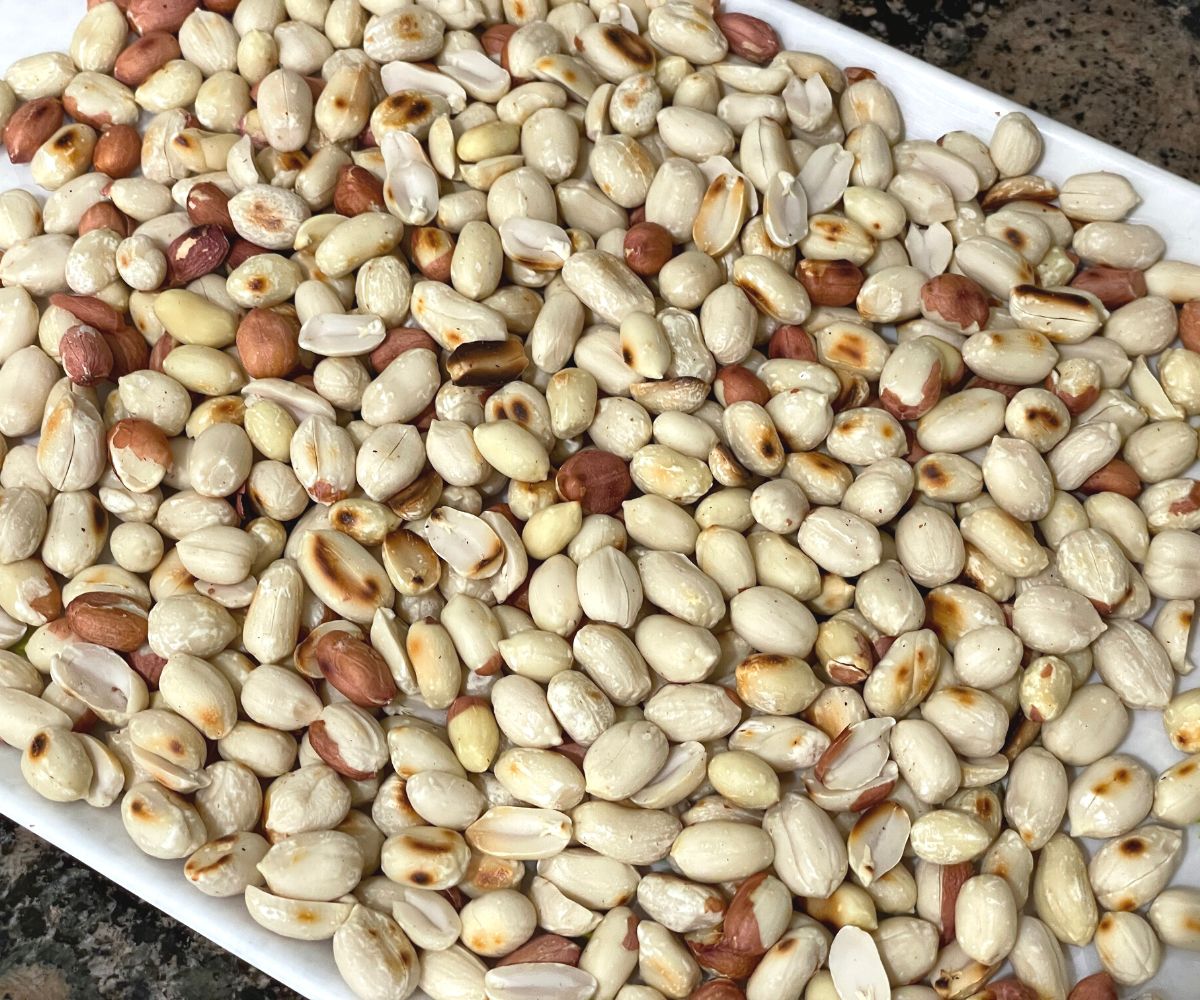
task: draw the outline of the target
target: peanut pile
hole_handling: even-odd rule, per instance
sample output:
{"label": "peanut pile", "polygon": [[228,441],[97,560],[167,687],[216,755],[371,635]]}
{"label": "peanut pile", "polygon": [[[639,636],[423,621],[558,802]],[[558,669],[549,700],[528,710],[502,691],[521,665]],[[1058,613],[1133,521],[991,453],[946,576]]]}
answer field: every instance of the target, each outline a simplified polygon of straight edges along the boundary
{"label": "peanut pile", "polygon": [[[0,82],[3,147],[50,194],[0,193],[0,726],[29,786],[50,800],[118,808],[132,842],[151,857],[183,860],[185,880],[287,938],[325,941],[354,996],[381,1000],[775,1000],[1109,1000],[1156,977],[1166,948],[1200,950],[1200,889],[1173,885],[1188,826],[1200,820],[1200,702],[1188,650],[1200,580],[1200,484],[1193,478],[1200,410],[1200,266],[1168,259],[1127,178],[1106,172],[1040,177],[1043,137],[1024,113],[1003,115],[990,136],[908,137],[896,98],[872,70],[785,48],[771,24],[697,0],[111,0],[89,4],[68,51],[19,59]],[[1159,775],[1123,746],[1133,710],[1157,712],[1179,760]],[[1076,982],[1066,948],[1091,950],[1103,970]]]}

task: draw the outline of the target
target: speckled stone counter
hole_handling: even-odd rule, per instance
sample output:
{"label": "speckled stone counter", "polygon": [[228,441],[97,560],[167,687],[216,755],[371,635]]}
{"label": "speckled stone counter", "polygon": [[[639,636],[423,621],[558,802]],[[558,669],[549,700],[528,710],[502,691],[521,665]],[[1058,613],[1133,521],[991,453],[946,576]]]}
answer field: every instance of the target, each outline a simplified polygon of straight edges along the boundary
{"label": "speckled stone counter", "polygon": [[1200,83],[1200,0],[1078,0],[1072,4],[1045,0],[884,0],[855,4],[842,0],[806,0],[804,5],[943,68],[1190,179],[1200,181]]}
{"label": "speckled stone counter", "polygon": [[[835,0],[809,0],[808,6],[1187,177],[1200,180],[1200,73],[1200,0],[1080,0],[1070,5],[1038,0],[846,3]],[[0,818],[0,1000],[143,1000],[291,1000],[297,996],[29,833]]]}
{"label": "speckled stone counter", "polygon": [[[298,1000],[300,996],[243,963],[204,938],[8,820],[0,818],[0,1000],[236,1000]],[[183,883],[181,874],[180,892],[193,891]]]}

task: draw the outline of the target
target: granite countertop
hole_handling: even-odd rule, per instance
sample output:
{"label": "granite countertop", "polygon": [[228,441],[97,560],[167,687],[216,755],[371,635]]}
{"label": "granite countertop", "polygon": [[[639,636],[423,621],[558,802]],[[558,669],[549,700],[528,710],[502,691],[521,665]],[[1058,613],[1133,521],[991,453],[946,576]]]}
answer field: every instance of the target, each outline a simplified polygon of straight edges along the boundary
{"label": "granite countertop", "polygon": [[[1070,6],[1045,0],[921,0],[868,3],[808,0],[807,6],[1194,180],[1200,180],[1200,94],[1197,71],[1200,48],[1200,0],[1082,0]],[[0,818],[0,1000],[61,1000],[96,997],[129,1000],[295,1000],[293,993],[26,831]]]}
{"label": "granite countertop", "polygon": [[1200,181],[1200,86],[1196,83],[1200,58],[1200,0],[1082,0],[1069,4],[1043,0],[886,0],[856,4],[840,0],[805,0],[804,5],[905,51],[1194,181]]}

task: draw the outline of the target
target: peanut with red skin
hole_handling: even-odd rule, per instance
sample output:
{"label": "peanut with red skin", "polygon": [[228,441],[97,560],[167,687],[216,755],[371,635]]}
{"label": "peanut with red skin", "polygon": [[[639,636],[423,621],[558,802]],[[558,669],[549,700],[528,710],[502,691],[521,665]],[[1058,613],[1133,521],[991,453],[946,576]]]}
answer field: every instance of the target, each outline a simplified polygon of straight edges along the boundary
{"label": "peanut with red skin", "polygon": [[39,148],[63,125],[64,111],[62,102],[54,98],[46,97],[27,102],[15,110],[4,127],[3,142],[11,162],[15,164],[29,163]]}
{"label": "peanut with red skin", "polygon": [[756,64],[764,65],[776,56],[783,47],[778,34],[772,26],[762,19],[743,13],[718,13],[714,19],[728,42],[730,50],[736,55]]}
{"label": "peanut with red skin", "polygon": [[567,459],[560,468],[555,481],[560,496],[565,500],[579,500],[586,514],[610,514],[618,510],[632,489],[632,483],[627,464],[618,456],[595,448],[577,454]]}
{"label": "peanut with red skin", "polygon": [[644,276],[656,275],[671,257],[673,252],[673,241],[666,229],[655,223],[643,221],[632,226],[626,233],[624,240],[624,255],[626,264],[637,274]]}
{"label": "peanut with red skin", "polygon": [[1096,296],[1107,309],[1114,310],[1147,294],[1144,272],[1134,269],[1124,269],[1094,266],[1085,269],[1076,274],[1070,283],[1071,287],[1090,292]]}
{"label": "peanut with red skin", "polygon": [[145,33],[129,45],[118,57],[112,74],[118,81],[132,88],[138,87],[156,71],[171,60],[180,58],[181,52],[178,42],[173,35],[163,31],[155,31]]}
{"label": "peanut with red skin", "polygon": [[92,387],[104,381],[113,370],[113,354],[102,334],[94,328],[82,325],[73,325],[63,334],[59,342],[60,357],[64,370],[75,385]]}
{"label": "peanut with red skin", "polygon": [[826,261],[805,259],[799,262],[796,269],[796,277],[804,287],[814,305],[825,306],[848,306],[854,303],[865,279],[864,274],[858,266],[847,260]]}
{"label": "peanut with red skin", "polygon": [[299,362],[298,328],[293,322],[276,312],[266,309],[253,309],[241,319],[236,336],[236,343],[243,367],[251,377],[258,378],[284,377],[293,371]]}

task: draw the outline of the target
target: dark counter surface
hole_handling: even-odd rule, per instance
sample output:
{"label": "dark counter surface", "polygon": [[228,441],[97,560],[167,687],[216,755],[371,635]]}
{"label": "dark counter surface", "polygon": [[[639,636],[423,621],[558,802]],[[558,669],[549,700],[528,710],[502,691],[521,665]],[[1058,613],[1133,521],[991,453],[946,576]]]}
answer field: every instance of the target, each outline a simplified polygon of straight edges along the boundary
{"label": "dark counter surface", "polygon": [[[836,0],[810,0],[809,7],[1193,180],[1200,180],[1200,73],[1200,0],[1082,0],[1070,5],[1043,0],[841,3]],[[55,1000],[105,998],[128,1000],[293,1000],[296,995],[26,831],[0,818],[0,1000]]]}
{"label": "dark counter surface", "polygon": [[1083,0],[1071,4],[1042,0],[951,0],[863,3],[848,3],[837,0],[806,0],[805,5],[841,22],[1187,178],[1200,181],[1200,10],[1199,0]]}

